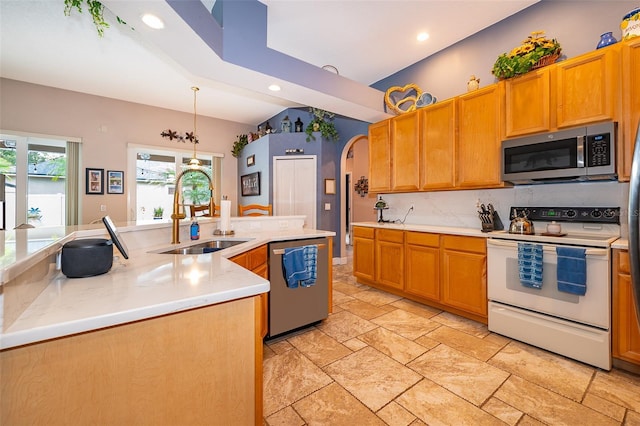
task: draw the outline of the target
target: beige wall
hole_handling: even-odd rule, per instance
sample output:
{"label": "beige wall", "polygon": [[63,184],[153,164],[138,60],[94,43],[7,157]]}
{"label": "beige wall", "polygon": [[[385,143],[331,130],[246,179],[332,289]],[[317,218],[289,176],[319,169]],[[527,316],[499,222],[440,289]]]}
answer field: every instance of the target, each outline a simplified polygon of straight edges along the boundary
{"label": "beige wall", "polygon": [[354,190],[353,185],[363,176],[368,179],[370,177],[368,167],[369,161],[368,157],[369,153],[368,138],[360,138],[352,145],[353,157],[346,160],[346,169],[352,173],[352,186],[350,190],[352,194],[352,222],[360,222],[373,221],[377,220],[376,212],[373,208],[375,201],[375,194],[368,194],[363,198]]}
{"label": "beige wall", "polygon": [[[109,170],[123,170],[128,174],[126,157],[128,143],[154,145],[167,148],[177,148],[179,144],[160,137],[160,132],[169,128],[183,132],[192,130],[193,122],[192,114],[138,104],[6,79],[0,79],[0,131],[4,133],[18,132],[80,139],[82,143],[81,174],[81,223],[87,223],[104,215],[100,210],[100,205],[106,205],[108,214],[116,221],[127,221],[127,196],[114,194],[84,195],[84,169],[88,167]],[[229,153],[237,134],[247,133],[255,128],[251,125],[198,116],[197,131],[200,141],[198,150],[224,154],[222,170],[222,185],[220,193],[229,195],[230,199],[237,199],[237,170],[236,159]],[[125,192],[130,189],[125,185]]]}

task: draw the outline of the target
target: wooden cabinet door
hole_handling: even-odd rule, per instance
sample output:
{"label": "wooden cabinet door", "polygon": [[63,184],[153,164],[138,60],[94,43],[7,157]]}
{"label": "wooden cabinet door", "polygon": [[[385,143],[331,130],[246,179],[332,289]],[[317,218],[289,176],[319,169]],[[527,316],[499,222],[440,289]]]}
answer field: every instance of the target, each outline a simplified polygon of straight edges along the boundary
{"label": "wooden cabinet door", "polygon": [[[267,255],[268,257],[268,248],[266,244],[251,250],[229,258],[233,262],[249,270],[265,279],[269,279],[268,264]],[[260,314],[260,333],[263,338],[265,337],[268,331],[269,299],[269,293],[261,293],[260,298],[261,311]]]}
{"label": "wooden cabinet door", "polygon": [[556,74],[556,89],[557,127],[562,128],[600,121],[616,119],[617,104],[619,97],[618,86],[620,79],[619,52],[619,46],[613,45],[573,59],[557,63],[553,70]]}
{"label": "wooden cabinet door", "polygon": [[636,308],[632,292],[632,286],[629,271],[629,256],[628,251],[618,250],[614,250],[613,302],[613,323],[612,328],[613,346],[612,351],[614,357],[619,358],[632,363],[640,365],[640,326],[638,323],[635,310]]}
{"label": "wooden cabinet door", "polygon": [[436,189],[449,189],[455,186],[455,175],[456,171],[455,162],[456,120],[455,98],[420,109],[421,135],[420,141],[421,145],[420,151],[421,159],[421,180],[420,187],[425,190]]}
{"label": "wooden cabinet door", "polygon": [[391,287],[402,290],[404,286],[404,232],[396,230],[377,229],[375,241],[375,256],[376,282]]}
{"label": "wooden cabinet door", "polygon": [[511,79],[505,80],[505,94],[506,104],[505,108],[506,120],[505,132],[507,137],[511,137],[547,131],[552,128],[552,121],[550,115],[550,75],[548,67]]}
{"label": "wooden cabinet door", "polygon": [[459,187],[494,187],[501,186],[500,151],[502,137],[503,107],[503,83],[498,83],[468,94],[460,96],[457,100],[458,110],[458,137],[456,150],[458,159],[457,182]]}
{"label": "wooden cabinet door", "polygon": [[440,264],[439,235],[426,233],[412,232],[408,231],[405,236],[405,292],[438,302],[440,301],[440,273],[439,275]]}
{"label": "wooden cabinet door", "polygon": [[387,191],[391,190],[391,146],[390,125],[391,119],[369,125],[369,191],[373,193]]}
{"label": "wooden cabinet door", "polygon": [[472,313],[487,317],[486,263],[486,242],[484,238],[451,236],[442,236],[441,264],[442,286],[442,303]]}
{"label": "wooden cabinet door", "polygon": [[392,161],[391,168],[391,189],[395,191],[418,191],[420,182],[420,172],[419,165],[420,157],[419,148],[420,116],[417,111],[409,113],[405,113],[391,120],[391,148],[392,152],[391,157]]}
{"label": "wooden cabinet door", "polygon": [[370,281],[375,281],[375,266],[374,262],[375,254],[374,228],[358,227],[353,227],[353,273],[355,277]]}
{"label": "wooden cabinet door", "polygon": [[636,37],[625,43],[622,48],[622,70],[623,76],[622,81],[623,87],[622,91],[623,113],[623,119],[619,126],[618,172],[620,181],[629,181],[630,177],[633,151],[637,135],[637,130],[640,123],[640,71],[640,37]]}

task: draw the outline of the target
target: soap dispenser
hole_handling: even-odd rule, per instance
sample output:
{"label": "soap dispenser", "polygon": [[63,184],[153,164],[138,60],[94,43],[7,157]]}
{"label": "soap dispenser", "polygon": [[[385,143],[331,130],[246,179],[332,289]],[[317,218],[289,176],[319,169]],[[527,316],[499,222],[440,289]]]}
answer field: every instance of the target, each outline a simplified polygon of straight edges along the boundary
{"label": "soap dispenser", "polygon": [[190,239],[193,240],[198,240],[200,237],[200,227],[195,216],[194,215],[190,228]]}

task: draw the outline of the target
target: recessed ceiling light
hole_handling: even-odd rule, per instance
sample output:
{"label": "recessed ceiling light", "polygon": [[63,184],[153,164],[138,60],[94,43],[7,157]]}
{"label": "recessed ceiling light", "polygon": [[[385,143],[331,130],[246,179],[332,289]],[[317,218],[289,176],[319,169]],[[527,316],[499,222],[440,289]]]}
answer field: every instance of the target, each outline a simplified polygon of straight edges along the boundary
{"label": "recessed ceiling light", "polygon": [[273,84],[268,87],[270,89],[268,90],[275,91],[280,91],[281,89],[281,87],[280,86],[276,84]]}
{"label": "recessed ceiling light", "polygon": [[417,40],[421,42],[427,40],[429,38],[429,34],[425,32],[422,32],[417,35]]}
{"label": "recessed ceiling light", "polygon": [[162,20],[158,17],[152,14],[144,14],[141,19],[145,24],[151,28],[156,29],[162,29],[164,28],[164,24]]}

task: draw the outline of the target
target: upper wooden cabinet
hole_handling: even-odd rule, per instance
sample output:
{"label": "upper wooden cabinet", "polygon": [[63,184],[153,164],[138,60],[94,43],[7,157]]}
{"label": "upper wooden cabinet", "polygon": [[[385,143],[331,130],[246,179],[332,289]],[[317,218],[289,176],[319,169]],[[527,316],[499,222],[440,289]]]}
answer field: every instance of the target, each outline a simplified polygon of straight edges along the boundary
{"label": "upper wooden cabinet", "polygon": [[624,181],[628,181],[630,177],[632,158],[637,129],[640,122],[640,71],[640,37],[636,37],[631,39],[622,46],[622,87],[623,117],[618,136],[619,145],[618,156],[618,168],[619,180]]}
{"label": "upper wooden cabinet", "polygon": [[455,163],[456,117],[455,99],[450,99],[424,108],[419,111],[421,131],[420,136],[420,188],[424,190],[449,189],[454,187],[456,183],[455,175],[456,171]]}
{"label": "upper wooden cabinet", "polygon": [[618,96],[619,90],[619,53],[620,47],[616,45],[602,49],[534,71],[518,77],[505,80],[505,136],[510,137],[538,133],[605,120],[616,120],[619,114]]}
{"label": "upper wooden cabinet", "polygon": [[485,88],[457,97],[458,135],[456,150],[457,154],[457,186],[464,188],[480,187],[485,188],[502,186],[500,162],[501,155],[500,150],[502,138],[503,109],[504,101],[504,84],[493,84]]}
{"label": "upper wooden cabinet", "polygon": [[420,169],[419,165],[420,159],[419,145],[420,135],[420,116],[416,110],[414,112],[402,114],[391,121],[391,189],[395,191],[418,191],[420,183]]}
{"label": "upper wooden cabinet", "polygon": [[550,75],[549,68],[543,68],[512,79],[505,80],[506,118],[506,136],[511,137],[547,131],[552,127],[550,113],[552,111],[550,97]]}
{"label": "upper wooden cabinet", "polygon": [[562,128],[580,125],[599,121],[616,120],[618,109],[620,72],[619,51],[619,46],[614,45],[571,59],[557,63],[550,71],[555,72],[556,96],[557,127]]}
{"label": "upper wooden cabinet", "polygon": [[390,127],[391,119],[369,125],[369,191],[374,193],[387,191],[391,190],[391,125]]}

